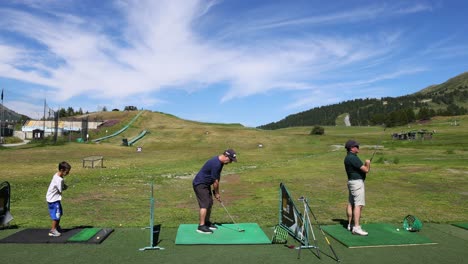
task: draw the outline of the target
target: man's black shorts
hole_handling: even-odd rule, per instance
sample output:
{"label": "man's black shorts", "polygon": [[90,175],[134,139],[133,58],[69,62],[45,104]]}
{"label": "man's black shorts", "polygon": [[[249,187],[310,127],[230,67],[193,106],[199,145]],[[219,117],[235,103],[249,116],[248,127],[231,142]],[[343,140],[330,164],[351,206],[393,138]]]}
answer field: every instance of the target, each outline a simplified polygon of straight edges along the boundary
{"label": "man's black shorts", "polygon": [[193,186],[194,191],[196,195],[198,203],[200,208],[211,208],[213,204],[213,199],[210,185],[200,184],[199,185]]}

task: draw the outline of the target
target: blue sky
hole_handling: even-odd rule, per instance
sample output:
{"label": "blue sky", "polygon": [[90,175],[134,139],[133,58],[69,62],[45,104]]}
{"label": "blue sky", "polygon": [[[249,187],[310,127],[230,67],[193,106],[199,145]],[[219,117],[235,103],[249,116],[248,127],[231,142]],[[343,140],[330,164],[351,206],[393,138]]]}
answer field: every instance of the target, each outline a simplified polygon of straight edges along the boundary
{"label": "blue sky", "polygon": [[91,112],[106,109],[122,109],[128,105],[150,110],[168,113],[189,120],[219,123],[240,123],[246,126],[253,127],[281,120],[289,115],[313,108],[358,98],[394,97],[413,93],[433,84],[439,84],[468,70],[468,20],[466,16],[468,1],[419,0],[409,1],[384,1],[248,0],[141,0],[137,1],[123,0],[0,0],[0,88],[4,90],[4,104],[9,108],[33,118],[42,118],[44,98],[52,109],[71,107]]}

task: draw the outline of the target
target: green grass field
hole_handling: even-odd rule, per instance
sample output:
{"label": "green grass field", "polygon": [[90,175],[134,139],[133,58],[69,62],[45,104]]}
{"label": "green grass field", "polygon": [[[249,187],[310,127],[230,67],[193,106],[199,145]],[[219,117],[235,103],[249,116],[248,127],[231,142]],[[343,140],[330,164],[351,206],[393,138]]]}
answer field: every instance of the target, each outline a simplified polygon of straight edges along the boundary
{"label": "green grass field", "polygon": [[[154,182],[156,204],[155,222],[172,229],[184,223],[197,223],[198,209],[191,185],[192,178],[207,159],[230,147],[237,151],[239,162],[230,164],[224,168],[220,186],[224,203],[237,222],[254,222],[267,229],[278,223],[278,189],[281,182],[285,183],[293,197],[306,196],[319,221],[323,224],[333,224],[344,218],[347,198],[346,177],[343,166],[344,142],[352,137],[361,143],[360,159],[368,159],[378,146],[366,184],[367,204],[362,217],[362,224],[384,222],[399,224],[407,214],[414,214],[425,223],[468,222],[468,116],[456,117],[458,126],[452,126],[454,117],[438,117],[427,123],[395,128],[371,127],[325,127],[325,136],[308,135],[313,127],[290,128],[272,131],[265,131],[233,124],[207,124],[182,120],[170,115],[146,111],[124,134],[97,144],[69,142],[52,146],[30,144],[8,148],[0,147],[0,181],[9,181],[12,188],[11,209],[15,218],[12,224],[21,228],[50,226],[45,200],[45,194],[50,180],[60,161],[65,160],[72,164],[72,172],[64,179],[69,186],[63,197],[64,214],[62,222],[63,227],[82,226],[93,226],[117,228],[136,228],[148,226],[149,219],[150,182]],[[436,131],[431,140],[400,141],[391,139],[391,133],[411,130],[410,129]],[[82,168],[82,158],[94,155],[104,155],[104,168]],[[122,138],[131,138],[139,134],[144,128],[151,132],[131,147],[121,146]],[[224,222],[231,221],[221,206],[215,206],[212,217],[215,221]],[[123,122],[108,130],[117,131],[137,113],[122,113]],[[101,132],[90,134],[91,139],[105,135]],[[0,250],[15,247],[19,245],[0,245]],[[117,115],[117,113],[99,113],[107,119],[106,114]],[[142,152],[137,152],[136,147],[142,147]]]}

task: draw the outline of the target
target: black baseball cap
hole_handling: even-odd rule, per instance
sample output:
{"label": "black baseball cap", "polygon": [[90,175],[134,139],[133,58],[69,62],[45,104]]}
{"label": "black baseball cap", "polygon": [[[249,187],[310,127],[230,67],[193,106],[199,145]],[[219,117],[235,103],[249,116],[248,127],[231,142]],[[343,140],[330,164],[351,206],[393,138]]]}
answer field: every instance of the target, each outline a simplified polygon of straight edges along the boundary
{"label": "black baseball cap", "polygon": [[237,158],[236,153],[233,149],[228,149],[226,150],[225,150],[223,154],[228,157],[229,157],[230,160],[234,162],[237,162]]}
{"label": "black baseball cap", "polygon": [[356,146],[359,147],[359,143],[357,141],[353,140],[348,140],[345,144],[345,148],[348,150],[352,149],[351,148]]}

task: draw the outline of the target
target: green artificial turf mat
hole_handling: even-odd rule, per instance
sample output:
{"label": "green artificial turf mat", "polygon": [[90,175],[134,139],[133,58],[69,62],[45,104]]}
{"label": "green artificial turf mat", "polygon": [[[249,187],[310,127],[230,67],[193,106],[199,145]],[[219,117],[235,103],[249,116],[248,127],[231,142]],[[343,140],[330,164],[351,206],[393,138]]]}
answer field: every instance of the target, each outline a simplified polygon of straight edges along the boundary
{"label": "green artificial turf mat", "polygon": [[451,224],[457,227],[464,228],[462,229],[467,229],[468,231],[468,223],[466,222],[464,223],[457,223]]}
{"label": "green artificial turf mat", "polygon": [[62,243],[75,243],[98,244],[102,243],[114,230],[110,228],[106,228],[76,227],[78,228],[63,229],[60,237],[52,237],[48,236],[49,228],[31,228],[20,230],[2,239],[0,239],[0,243],[19,243],[32,244],[53,243],[57,244]]}
{"label": "green artificial turf mat", "polygon": [[420,234],[420,232],[410,232],[390,224],[381,224],[377,223],[375,224],[367,224],[363,225],[363,229],[367,231],[370,235],[364,236],[354,235],[341,225],[334,225],[322,226],[322,229],[343,244],[349,248],[370,247],[402,246],[436,244],[429,239]]}
{"label": "green artificial turf mat", "polygon": [[87,241],[93,237],[97,233],[102,229],[100,228],[84,228],[83,230],[69,238],[67,241],[72,242],[80,242]]}
{"label": "green artificial turf mat", "polygon": [[[181,245],[210,244],[271,244],[271,240],[266,235],[257,223],[240,223],[238,224],[223,224],[217,225],[218,229],[213,232],[213,234],[202,234],[197,232],[198,224],[181,224],[178,229],[175,244]],[[238,229],[245,230],[244,232],[239,232]]]}

